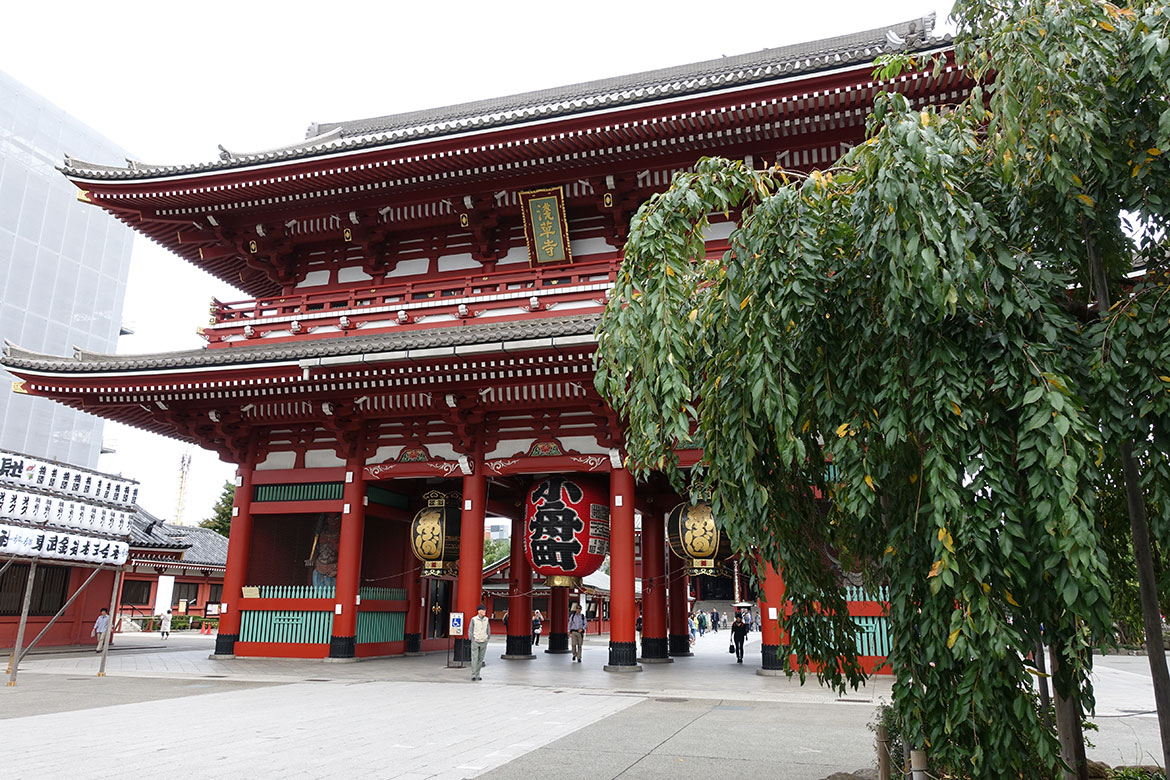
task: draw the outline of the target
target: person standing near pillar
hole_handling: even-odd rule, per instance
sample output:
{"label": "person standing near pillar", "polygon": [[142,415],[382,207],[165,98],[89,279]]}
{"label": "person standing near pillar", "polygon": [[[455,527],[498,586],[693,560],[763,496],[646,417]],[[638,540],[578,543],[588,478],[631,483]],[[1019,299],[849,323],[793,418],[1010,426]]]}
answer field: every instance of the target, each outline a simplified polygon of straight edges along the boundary
{"label": "person standing near pillar", "polygon": [[91,637],[97,636],[97,646],[95,652],[100,653],[103,651],[109,642],[111,632],[110,627],[110,619],[108,609],[103,607],[100,612],[91,631]]}
{"label": "person standing near pillar", "polygon": [[743,664],[744,644],[749,629],[740,616],[737,616],[731,627],[732,640],[738,664]]}
{"label": "person standing near pillar", "polygon": [[533,611],[531,624],[532,636],[532,643],[534,647],[539,646],[543,622],[543,615],[539,609]]}
{"label": "person standing near pillar", "polygon": [[581,611],[581,603],[575,602],[572,606],[570,615],[568,621],[568,630],[573,661],[581,662],[582,658],[583,642],[584,633],[587,627],[587,623],[585,618]]}
{"label": "person standing near pillar", "polygon": [[471,661],[472,681],[482,680],[480,673],[485,660],[488,642],[491,634],[490,621],[486,616],[486,606],[480,603],[477,608],[477,615],[469,621],[468,634],[471,644]]}

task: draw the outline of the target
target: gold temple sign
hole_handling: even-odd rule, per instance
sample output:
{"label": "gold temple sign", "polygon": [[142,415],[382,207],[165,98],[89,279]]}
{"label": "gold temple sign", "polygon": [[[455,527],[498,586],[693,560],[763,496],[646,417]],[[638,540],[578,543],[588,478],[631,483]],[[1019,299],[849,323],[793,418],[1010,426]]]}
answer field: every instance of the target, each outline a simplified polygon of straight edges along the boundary
{"label": "gold temple sign", "polygon": [[525,234],[531,264],[571,263],[571,254],[567,231],[567,221],[565,217],[563,187],[545,189],[519,193],[524,222]]}

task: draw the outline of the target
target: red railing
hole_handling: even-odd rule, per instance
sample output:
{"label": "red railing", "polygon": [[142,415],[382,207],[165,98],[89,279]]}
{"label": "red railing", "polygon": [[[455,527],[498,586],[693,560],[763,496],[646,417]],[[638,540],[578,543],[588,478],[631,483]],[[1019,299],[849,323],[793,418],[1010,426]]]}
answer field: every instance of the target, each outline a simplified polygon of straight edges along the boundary
{"label": "red railing", "polygon": [[237,323],[242,324],[261,319],[349,311],[360,313],[360,309],[435,301],[450,298],[476,298],[522,291],[591,284],[614,280],[617,267],[617,260],[605,260],[552,268],[524,268],[473,274],[453,274],[405,282],[390,281],[374,287],[355,284],[343,289],[335,287],[283,296],[236,302],[213,301],[211,312],[215,324]]}

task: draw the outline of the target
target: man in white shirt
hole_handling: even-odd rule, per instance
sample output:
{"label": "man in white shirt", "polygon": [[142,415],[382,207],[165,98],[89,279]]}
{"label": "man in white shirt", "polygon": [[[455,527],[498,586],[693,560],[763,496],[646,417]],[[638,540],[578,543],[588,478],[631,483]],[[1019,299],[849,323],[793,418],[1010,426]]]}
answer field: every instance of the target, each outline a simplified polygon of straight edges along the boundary
{"label": "man in white shirt", "polygon": [[471,645],[472,680],[481,680],[480,671],[483,665],[490,636],[490,620],[486,616],[486,607],[481,603],[477,609],[477,615],[469,621],[468,635]]}
{"label": "man in white shirt", "polygon": [[97,643],[96,652],[100,653],[104,650],[108,643],[110,635],[110,620],[107,608],[101,608],[100,613],[91,631],[91,636],[97,636]]}

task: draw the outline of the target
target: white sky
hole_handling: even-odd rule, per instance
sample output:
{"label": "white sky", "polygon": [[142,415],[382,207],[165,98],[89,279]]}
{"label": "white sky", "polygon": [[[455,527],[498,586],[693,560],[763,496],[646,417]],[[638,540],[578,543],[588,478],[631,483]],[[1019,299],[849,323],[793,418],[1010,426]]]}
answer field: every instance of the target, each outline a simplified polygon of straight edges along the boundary
{"label": "white sky", "polygon": [[[216,159],[218,143],[237,153],[274,147],[303,140],[308,123],[355,119],[426,108],[670,66],[881,27],[936,12],[941,24],[951,4],[937,0],[841,0],[714,3],[689,0],[595,0],[581,3],[489,2],[284,2],[42,2],[6,3],[0,35],[0,68],[147,163],[184,163]],[[231,301],[247,297],[138,236],[135,242],[124,320],[137,334],[121,338],[119,352],[148,352],[202,347],[194,328],[206,323],[210,297]],[[98,467],[141,480],[141,505],[166,519],[174,517],[182,443],[107,422],[105,440],[119,451],[103,457]],[[211,453],[195,450],[187,484],[185,520],[194,523],[208,516],[225,480],[235,472]]]}

